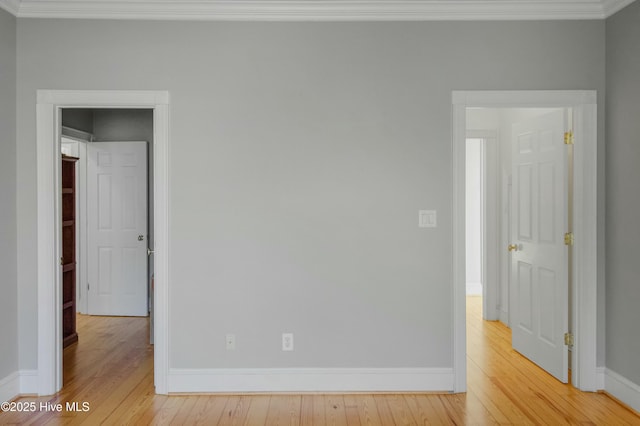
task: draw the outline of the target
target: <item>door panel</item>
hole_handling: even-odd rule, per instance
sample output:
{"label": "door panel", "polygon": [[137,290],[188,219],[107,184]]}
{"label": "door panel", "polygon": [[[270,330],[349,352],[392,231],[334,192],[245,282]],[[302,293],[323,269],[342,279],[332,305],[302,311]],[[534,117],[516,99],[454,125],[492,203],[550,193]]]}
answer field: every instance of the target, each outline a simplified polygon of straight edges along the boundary
{"label": "door panel", "polygon": [[515,309],[512,313],[512,342],[515,349],[563,382],[568,382],[568,348],[564,344],[564,335],[568,326],[568,251],[564,243],[564,232],[567,228],[567,201],[566,156],[564,142],[564,111],[558,110],[513,126],[514,149],[512,167],[513,172],[512,200],[514,219],[512,223],[512,241],[518,248],[512,252],[512,305]]}
{"label": "door panel", "polygon": [[532,180],[533,168],[531,164],[520,164],[518,167],[518,183],[517,187],[520,192],[518,214],[516,214],[518,230],[518,239],[530,241],[532,237],[532,217],[533,215],[531,202],[532,200]]}
{"label": "door panel", "polygon": [[89,314],[97,315],[147,316],[148,312],[147,289],[147,151],[146,142],[99,142],[87,144],[87,164],[88,242]]}
{"label": "door panel", "polygon": [[532,267],[530,264],[523,262],[518,262],[518,267],[517,282],[519,287],[518,296],[518,321],[517,323],[519,327],[529,333],[533,333],[532,318],[532,313],[533,309],[532,304],[532,292],[531,288],[532,274]]}

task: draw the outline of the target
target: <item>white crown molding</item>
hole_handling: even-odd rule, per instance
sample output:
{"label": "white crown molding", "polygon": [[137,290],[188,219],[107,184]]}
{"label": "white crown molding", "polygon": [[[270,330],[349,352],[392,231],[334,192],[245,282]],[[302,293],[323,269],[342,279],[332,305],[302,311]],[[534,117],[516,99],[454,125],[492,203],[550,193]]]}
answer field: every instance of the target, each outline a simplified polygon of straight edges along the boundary
{"label": "white crown molding", "polygon": [[19,14],[20,2],[20,0],[0,0],[0,8],[5,10],[16,16]]}
{"label": "white crown molding", "polygon": [[603,19],[636,0],[567,0],[561,1],[539,0],[191,0],[187,1],[155,0],[130,0],[117,2],[105,0],[0,0],[0,6],[21,18],[128,19],[151,20],[268,21],[470,21],[497,20],[566,20]]}
{"label": "white crown molding", "polygon": [[635,1],[636,0],[602,0],[604,14],[606,18],[614,14]]}

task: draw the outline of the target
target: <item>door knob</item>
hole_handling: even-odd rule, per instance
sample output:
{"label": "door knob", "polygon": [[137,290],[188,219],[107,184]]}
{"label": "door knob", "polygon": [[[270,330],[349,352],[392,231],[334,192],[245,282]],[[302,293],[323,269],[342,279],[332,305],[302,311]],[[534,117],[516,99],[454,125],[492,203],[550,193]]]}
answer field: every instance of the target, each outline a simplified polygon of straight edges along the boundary
{"label": "door knob", "polygon": [[153,254],[154,254],[154,250],[153,250],[149,248],[147,248],[147,255],[149,256]]}
{"label": "door knob", "polygon": [[518,251],[518,245],[514,244],[510,244],[509,246],[508,244],[508,250],[509,252]]}

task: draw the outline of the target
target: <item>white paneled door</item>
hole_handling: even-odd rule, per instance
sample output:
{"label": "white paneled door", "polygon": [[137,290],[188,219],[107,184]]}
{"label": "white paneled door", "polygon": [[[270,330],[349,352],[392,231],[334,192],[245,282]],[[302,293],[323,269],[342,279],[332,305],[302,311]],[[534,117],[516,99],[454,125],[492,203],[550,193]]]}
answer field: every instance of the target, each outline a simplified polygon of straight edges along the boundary
{"label": "white paneled door", "polygon": [[148,315],[147,281],[147,142],[96,142],[87,144],[87,171],[88,279],[89,283],[88,300],[88,313],[92,315],[143,316]]}
{"label": "white paneled door", "polygon": [[513,180],[512,191],[512,242],[509,248],[511,252],[512,300],[512,347],[564,383],[568,381],[568,348],[564,343],[564,333],[568,331],[568,249],[564,242],[564,234],[567,230],[567,156],[564,141],[564,110],[559,110],[513,125],[512,166]]}

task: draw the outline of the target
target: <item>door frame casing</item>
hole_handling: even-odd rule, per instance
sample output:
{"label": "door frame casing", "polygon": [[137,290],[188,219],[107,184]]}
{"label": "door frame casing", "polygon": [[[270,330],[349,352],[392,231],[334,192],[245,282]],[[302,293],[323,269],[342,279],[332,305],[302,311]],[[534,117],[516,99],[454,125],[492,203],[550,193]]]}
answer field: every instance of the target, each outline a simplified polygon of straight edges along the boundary
{"label": "door frame casing", "polygon": [[156,393],[167,394],[168,348],[169,222],[168,214],[169,198],[169,93],[165,91],[92,91],[70,90],[38,90],[36,116],[37,127],[36,146],[37,184],[37,296],[38,313],[37,328],[38,356],[38,380],[37,391],[39,395],[50,395],[59,391],[62,385],[61,279],[59,262],[60,254],[60,165],[61,157],[59,136],[61,132],[61,112],[63,108],[138,108],[153,109],[154,131],[154,181],[155,285],[154,291],[155,309],[154,381]]}
{"label": "door frame casing", "polygon": [[597,218],[597,96],[594,90],[578,90],[574,91],[456,91],[452,92],[453,226],[452,232],[453,246],[453,336],[454,392],[465,392],[467,387],[466,342],[465,229],[465,169],[466,109],[470,107],[499,108],[573,108],[574,153],[574,233],[576,237],[573,248],[572,319],[575,342],[572,352],[572,385],[583,391],[597,391],[597,279],[598,275],[597,248],[598,239]]}

